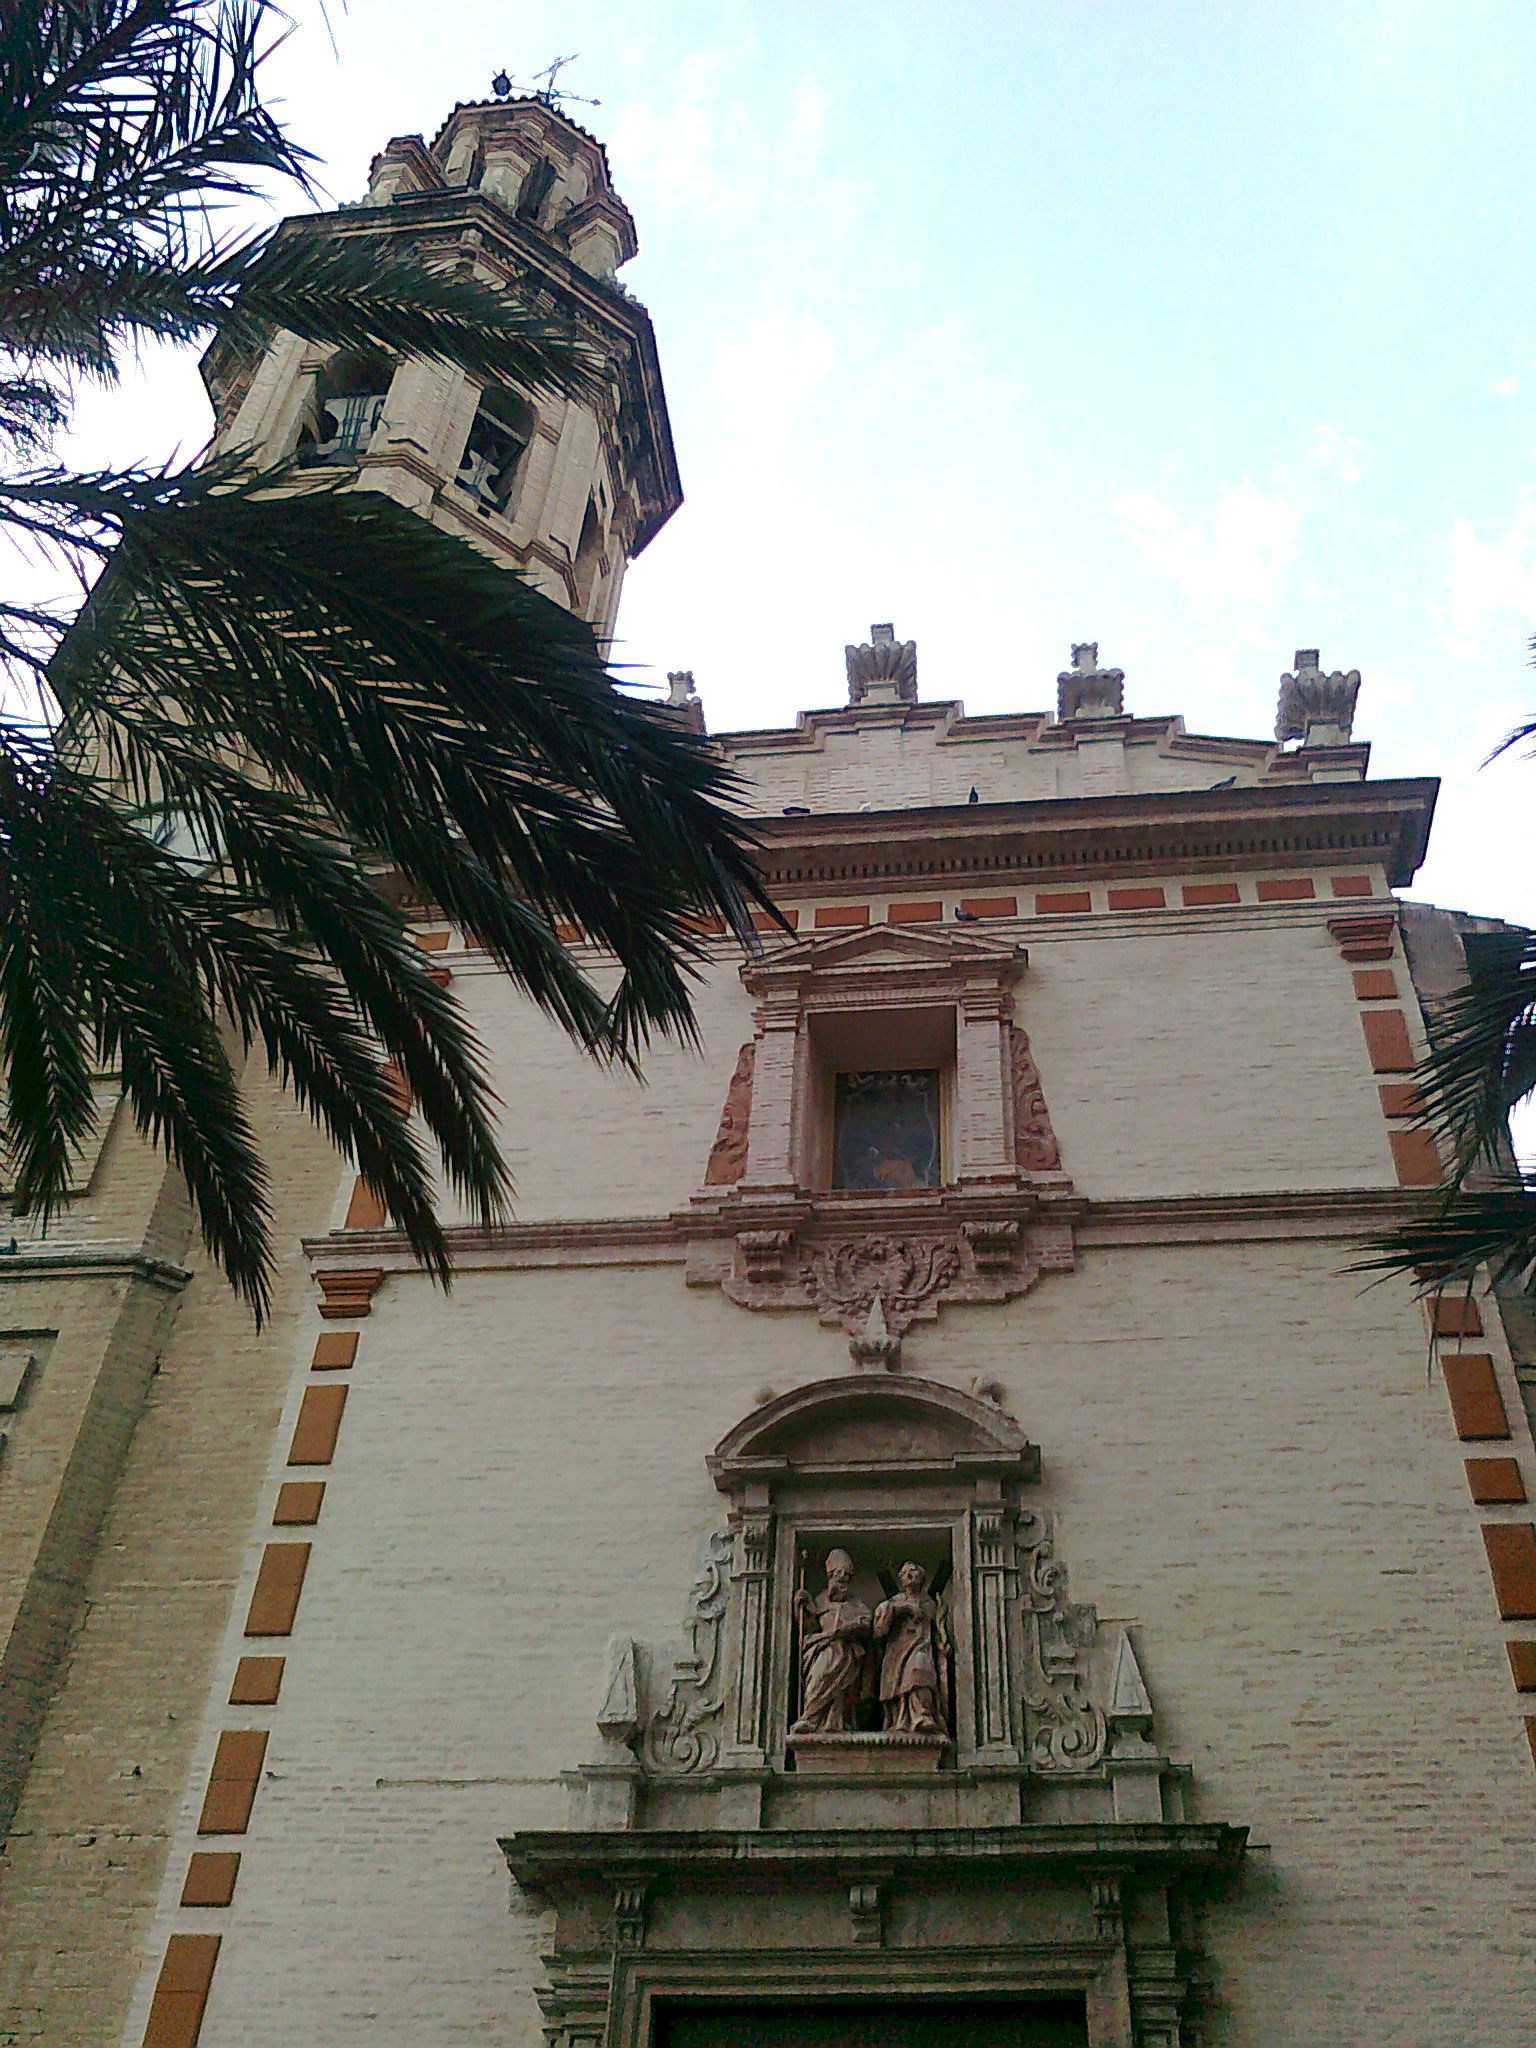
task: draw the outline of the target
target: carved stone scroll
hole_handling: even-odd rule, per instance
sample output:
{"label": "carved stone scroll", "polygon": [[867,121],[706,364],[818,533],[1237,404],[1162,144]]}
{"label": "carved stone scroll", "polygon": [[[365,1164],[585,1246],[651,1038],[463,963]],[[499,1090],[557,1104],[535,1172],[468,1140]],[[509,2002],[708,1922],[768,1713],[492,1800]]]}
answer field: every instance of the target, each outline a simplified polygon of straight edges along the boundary
{"label": "carved stone scroll", "polygon": [[961,1261],[958,1244],[953,1237],[870,1236],[821,1246],[806,1259],[802,1275],[823,1323],[840,1322],[851,1338],[866,1325],[876,1296],[881,1299],[887,1331],[901,1337],[931,1298],[959,1277]]}
{"label": "carved stone scroll", "polygon": [[1015,1155],[1018,1166],[1025,1172],[1059,1172],[1061,1160],[1039,1074],[1025,1032],[1016,1025],[1009,1025],[1009,1043]]}
{"label": "carved stone scroll", "polygon": [[724,1697],[720,1653],[721,1626],[728,1602],[728,1578],[735,1544],[729,1531],[715,1531],[707,1540],[703,1562],[691,1589],[686,1624],[688,1648],[675,1662],[666,1701],[645,1727],[643,1757],[648,1767],[663,1775],[680,1775],[712,1768],[719,1754],[719,1734],[713,1724],[722,1712]]}
{"label": "carved stone scroll", "polygon": [[704,1179],[707,1186],[734,1185],[740,1181],[746,1168],[755,1060],[755,1041],[748,1040],[741,1048],[726,1095],[716,1136],[710,1152]]}
{"label": "carved stone scroll", "polygon": [[1023,1688],[1030,1763],[1037,1772],[1052,1774],[1080,1773],[1097,1767],[1104,1753],[1107,1732],[1104,1714],[1089,1694],[1086,1651],[1094,1644],[1098,1626],[1095,1608],[1069,1602],[1066,1566],[1055,1556],[1052,1520],[1048,1515],[1028,1511],[1020,1516],[1017,1541],[1021,1572],[1021,1605],[1025,1620],[1026,1669]]}

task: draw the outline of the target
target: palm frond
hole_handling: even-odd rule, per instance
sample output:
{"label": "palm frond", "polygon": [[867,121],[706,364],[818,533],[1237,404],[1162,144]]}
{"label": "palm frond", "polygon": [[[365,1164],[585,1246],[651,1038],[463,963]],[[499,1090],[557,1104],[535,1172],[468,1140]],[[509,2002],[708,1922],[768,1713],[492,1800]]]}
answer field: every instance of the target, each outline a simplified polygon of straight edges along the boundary
{"label": "palm frond", "polygon": [[1407,1222],[1373,1241],[1367,1254],[1348,1267],[1349,1271],[1408,1277],[1422,1294],[1470,1284],[1485,1266],[1492,1281],[1523,1280],[1536,1260],[1536,1176],[1506,1174],[1485,1187],[1453,1193],[1426,1216]]}

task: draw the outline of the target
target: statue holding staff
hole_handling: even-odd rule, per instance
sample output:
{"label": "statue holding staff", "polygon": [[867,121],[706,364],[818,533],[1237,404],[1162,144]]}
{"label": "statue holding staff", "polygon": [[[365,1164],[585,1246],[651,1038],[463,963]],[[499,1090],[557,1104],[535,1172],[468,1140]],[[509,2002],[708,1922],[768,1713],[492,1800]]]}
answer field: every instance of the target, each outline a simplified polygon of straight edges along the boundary
{"label": "statue holding staff", "polygon": [[871,1617],[869,1608],[850,1594],[855,1565],[846,1550],[832,1549],[825,1560],[826,1592],[814,1601],[802,1585],[795,1592],[795,1606],[802,1628],[800,1651],[801,1687],[800,1715],[791,1728],[792,1735],[852,1732],[855,1728],[870,1640]]}

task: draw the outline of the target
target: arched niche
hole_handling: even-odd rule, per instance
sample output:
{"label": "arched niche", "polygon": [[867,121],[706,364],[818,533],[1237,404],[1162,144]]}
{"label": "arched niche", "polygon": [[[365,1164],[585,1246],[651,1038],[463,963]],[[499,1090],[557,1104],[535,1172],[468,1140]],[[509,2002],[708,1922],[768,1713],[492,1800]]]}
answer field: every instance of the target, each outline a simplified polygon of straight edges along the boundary
{"label": "arched niche", "polygon": [[814,1591],[831,1549],[845,1551],[856,1565],[855,1597],[869,1605],[883,1597],[878,1584],[910,1557],[944,1590],[954,1649],[953,1741],[944,1748],[950,1766],[1018,1766],[1022,1728],[1009,1609],[1020,1491],[1039,1481],[1040,1453],[1016,1420],[998,1406],[936,1381],[872,1371],[814,1382],[766,1402],[725,1434],[707,1462],[715,1485],[730,1499],[734,1554],[727,1668],[735,1677],[726,1706],[725,1759],[739,1765],[765,1764],[776,1772],[794,1767],[788,1737],[796,1700],[795,1593],[801,1585]]}

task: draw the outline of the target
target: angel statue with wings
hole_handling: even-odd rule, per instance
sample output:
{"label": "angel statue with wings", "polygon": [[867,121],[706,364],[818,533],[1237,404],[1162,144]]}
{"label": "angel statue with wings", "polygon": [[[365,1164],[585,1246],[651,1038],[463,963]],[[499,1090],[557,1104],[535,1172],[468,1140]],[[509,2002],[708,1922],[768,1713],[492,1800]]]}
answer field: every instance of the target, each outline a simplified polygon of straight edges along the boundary
{"label": "angel statue with wings", "polygon": [[897,1575],[900,1591],[881,1602],[874,1612],[873,1632],[876,1642],[884,1645],[878,1684],[885,1733],[946,1735],[947,1668],[950,1648],[939,1603],[928,1589],[928,1575],[920,1565],[909,1561],[901,1566]]}

